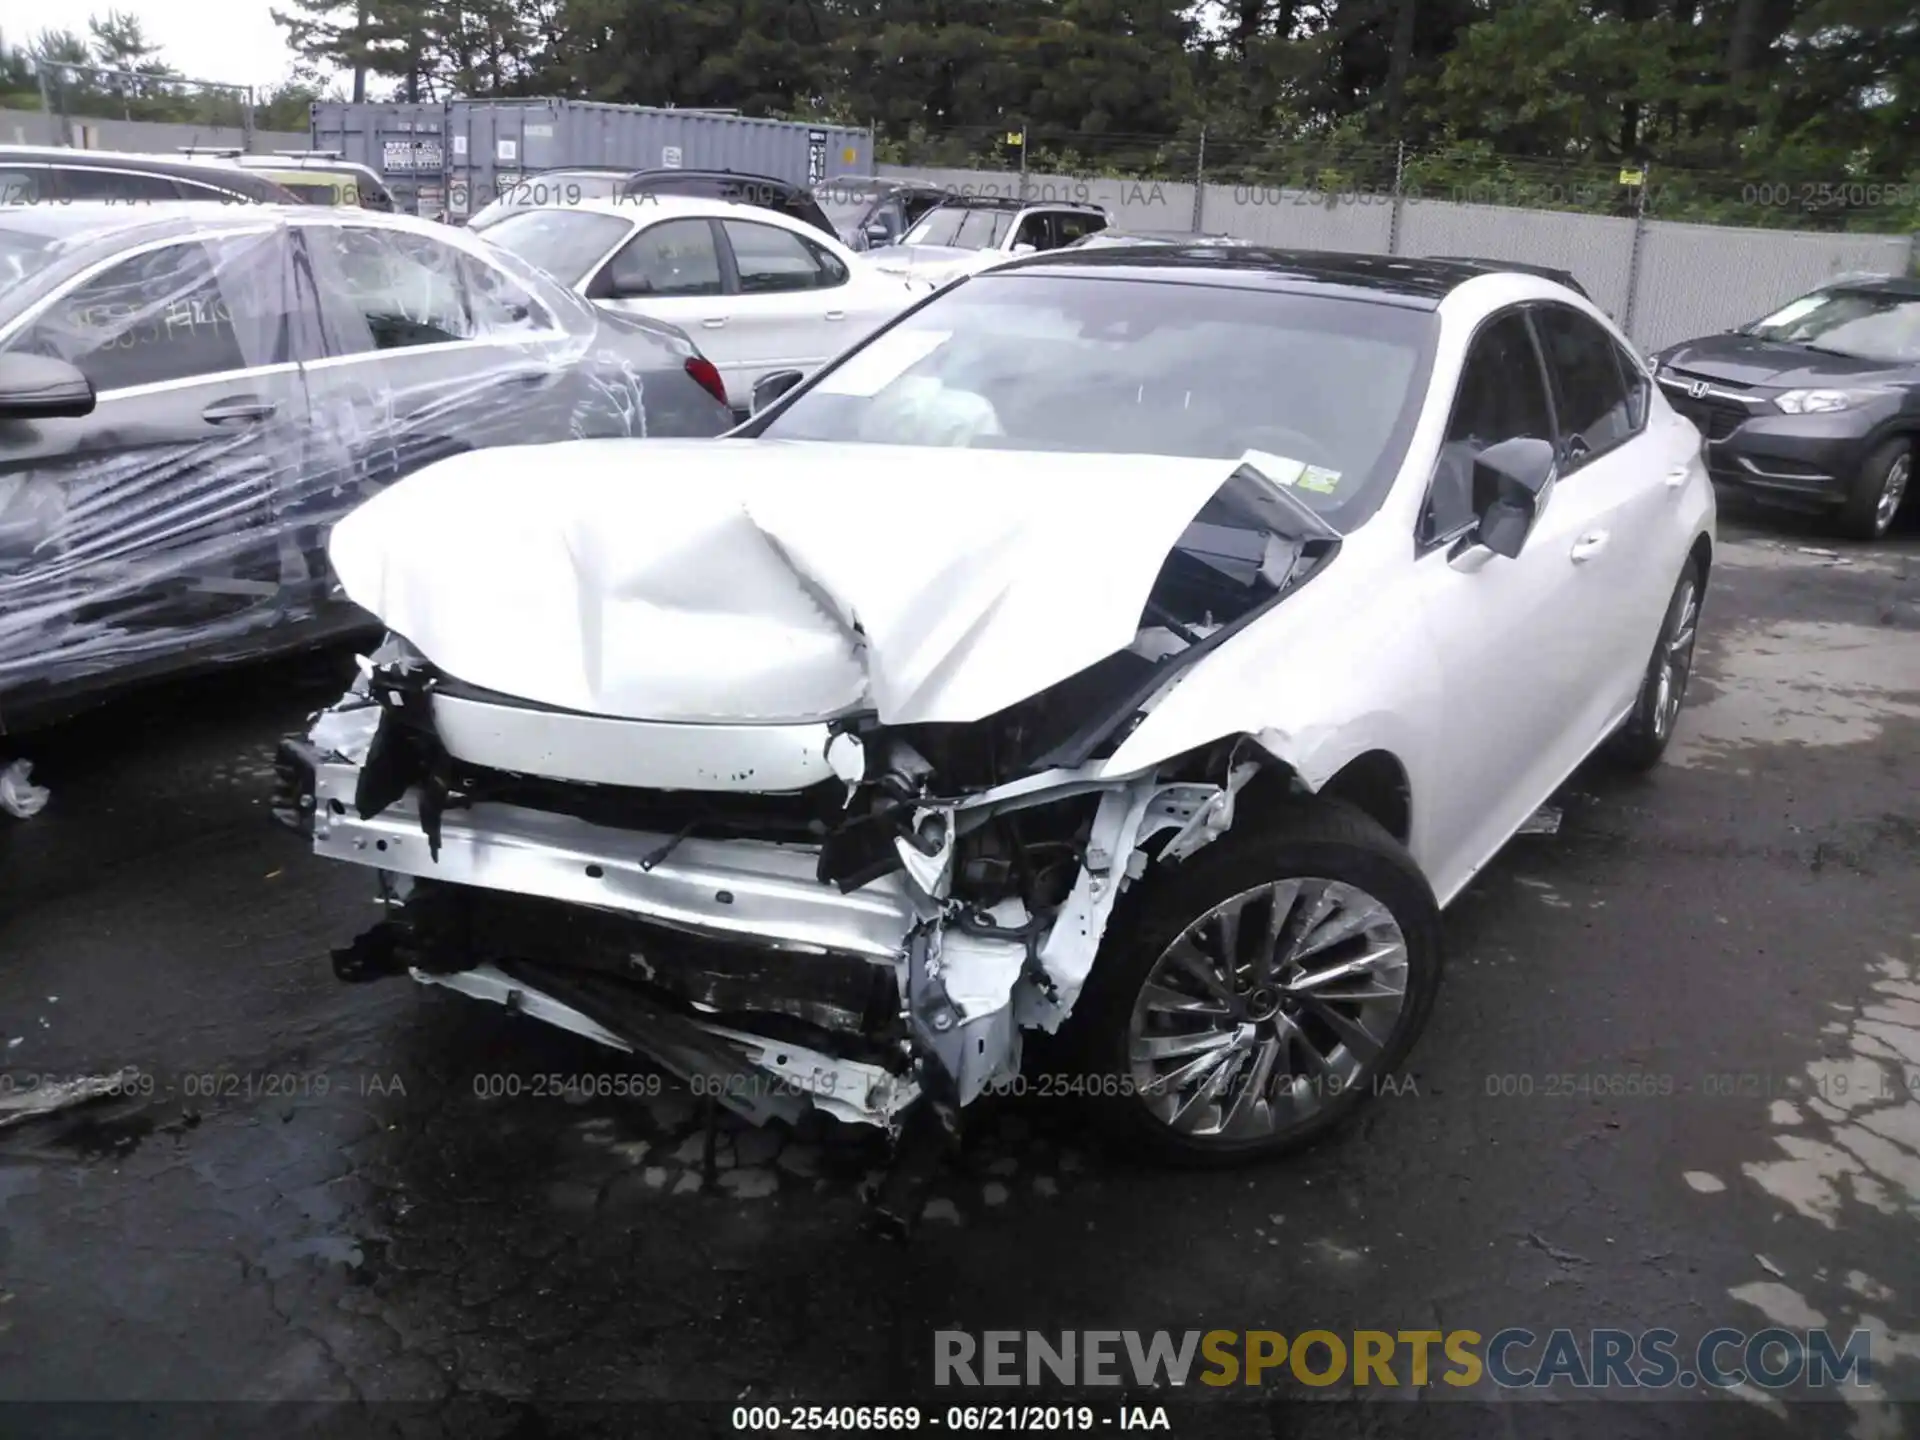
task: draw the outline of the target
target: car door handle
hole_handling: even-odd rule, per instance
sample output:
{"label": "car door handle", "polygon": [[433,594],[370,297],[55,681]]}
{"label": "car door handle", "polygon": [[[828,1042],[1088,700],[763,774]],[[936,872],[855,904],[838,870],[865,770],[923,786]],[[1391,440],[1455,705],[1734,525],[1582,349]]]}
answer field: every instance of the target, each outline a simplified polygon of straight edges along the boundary
{"label": "car door handle", "polygon": [[1609,544],[1610,534],[1605,531],[1591,531],[1581,536],[1574,544],[1570,553],[1571,560],[1575,563],[1582,563],[1600,553]]}
{"label": "car door handle", "polygon": [[216,425],[227,425],[253,422],[269,418],[277,412],[278,403],[253,396],[236,396],[214,401],[202,411],[203,422]]}
{"label": "car door handle", "polygon": [[705,318],[702,322],[703,327],[709,329],[716,329],[723,328],[727,323],[727,319],[724,317]]}
{"label": "car door handle", "polygon": [[1672,489],[1679,489],[1685,485],[1693,472],[1690,465],[1680,465],[1672,468],[1667,474],[1665,480],[1666,487]]}
{"label": "car door handle", "polygon": [[837,322],[846,319],[846,311],[837,309],[826,312],[825,319],[830,322]]}

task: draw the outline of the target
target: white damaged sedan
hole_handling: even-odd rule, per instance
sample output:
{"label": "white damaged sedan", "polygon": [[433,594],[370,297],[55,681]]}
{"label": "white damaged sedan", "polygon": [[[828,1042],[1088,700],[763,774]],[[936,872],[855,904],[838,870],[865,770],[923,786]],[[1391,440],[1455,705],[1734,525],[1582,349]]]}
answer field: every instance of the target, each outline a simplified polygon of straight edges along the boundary
{"label": "white damaged sedan", "polygon": [[760,1122],[808,1107],[898,1130],[1019,1084],[1024,1056],[1070,1057],[1091,1103],[1131,1136],[1171,1158],[1226,1162],[1308,1141],[1351,1113],[1404,1059],[1431,1011],[1442,968],[1441,910],[1592,752],[1650,767],[1666,748],[1687,684],[1713,545],[1714,506],[1694,426],[1671,411],[1625,337],[1584,298],[1541,277],[1436,261],[1156,246],[1039,256],[969,278],[933,296],[718,441],[602,440],[457,455],[400,481],[337,525],[330,554],[346,592],[390,631],[353,690],[283,751],[279,815],[310,831],[318,855],[372,869],[384,918],[335,961],[343,979],[410,973],[647,1056]]}

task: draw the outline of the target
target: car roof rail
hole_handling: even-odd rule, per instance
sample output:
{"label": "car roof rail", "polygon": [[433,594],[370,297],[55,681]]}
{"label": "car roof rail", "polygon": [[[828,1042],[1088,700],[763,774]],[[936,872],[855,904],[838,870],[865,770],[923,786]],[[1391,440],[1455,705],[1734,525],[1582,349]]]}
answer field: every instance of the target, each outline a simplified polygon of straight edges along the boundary
{"label": "car roof rail", "polygon": [[177,153],[187,156],[211,156],[223,158],[233,158],[247,154],[245,150],[239,147],[207,147],[183,146],[177,148]]}
{"label": "car roof rail", "polygon": [[310,158],[340,160],[345,159],[344,152],[330,149],[297,149],[275,150],[269,153],[282,158]]}

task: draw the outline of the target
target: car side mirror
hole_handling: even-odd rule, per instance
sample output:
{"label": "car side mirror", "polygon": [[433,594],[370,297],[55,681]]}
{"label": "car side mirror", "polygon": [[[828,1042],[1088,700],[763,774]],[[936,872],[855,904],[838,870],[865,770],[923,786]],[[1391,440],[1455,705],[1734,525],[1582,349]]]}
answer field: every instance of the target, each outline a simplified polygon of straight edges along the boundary
{"label": "car side mirror", "polygon": [[871,246],[885,246],[892,242],[892,229],[883,221],[875,221],[865,226],[862,232],[867,243]]}
{"label": "car side mirror", "polygon": [[1037,247],[1031,243],[1021,242],[1012,246],[1011,253],[1015,255],[1022,255],[1036,253]]}
{"label": "car side mirror", "polygon": [[1494,444],[1475,457],[1472,481],[1474,510],[1479,519],[1472,539],[1497,555],[1510,559],[1518,556],[1547,501],[1556,468],[1555,448],[1545,440],[1522,436]]}
{"label": "car side mirror", "polygon": [[768,408],[797,386],[804,379],[804,373],[796,368],[772,372],[759,378],[752,388],[749,414],[757,414]]}
{"label": "car side mirror", "polygon": [[56,358],[20,353],[0,355],[0,421],[18,421],[85,417],[94,411],[96,400],[93,384],[76,366]]}

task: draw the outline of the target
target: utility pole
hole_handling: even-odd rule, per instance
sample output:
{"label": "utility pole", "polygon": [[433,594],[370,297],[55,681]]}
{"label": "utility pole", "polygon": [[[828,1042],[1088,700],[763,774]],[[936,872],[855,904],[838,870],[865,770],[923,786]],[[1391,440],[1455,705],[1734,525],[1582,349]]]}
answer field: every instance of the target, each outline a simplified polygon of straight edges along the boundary
{"label": "utility pole", "polygon": [[1194,195],[1191,220],[1191,231],[1197,235],[1202,233],[1204,212],[1206,128],[1203,124],[1199,132],[1194,185]]}
{"label": "utility pole", "polygon": [[1396,154],[1390,211],[1390,221],[1387,254],[1398,256],[1404,194],[1404,177],[1406,150],[1404,139],[1396,141]]}
{"label": "utility pole", "polygon": [[1645,241],[1649,167],[1643,164],[1636,169],[1623,169],[1620,174],[1621,183],[1636,186],[1625,312],[1620,322],[1621,328],[1637,346],[1640,342],[1634,331]]}
{"label": "utility pole", "polygon": [[1027,196],[1028,148],[1028,127],[1024,121],[1022,127],[1015,142],[1019,149],[1019,197],[1023,204]]}

